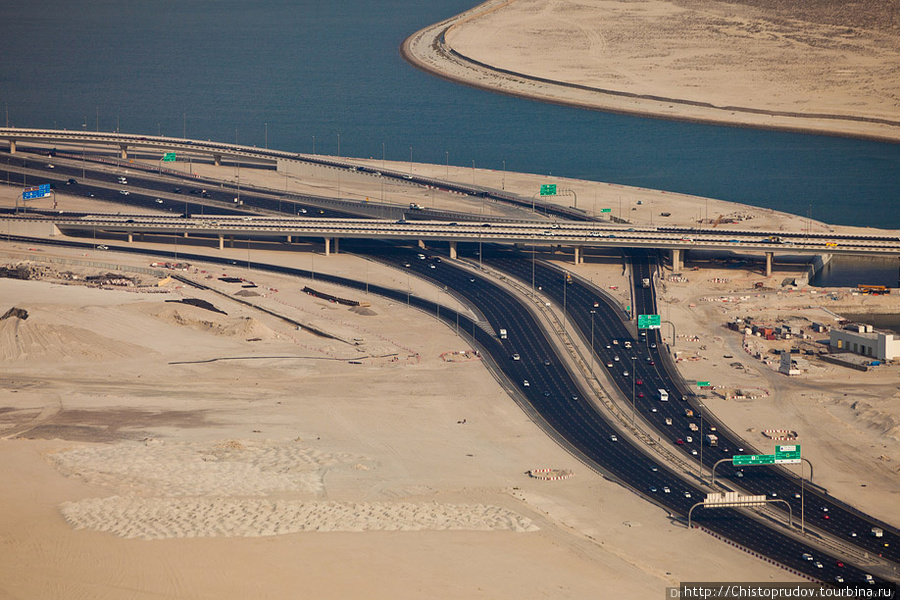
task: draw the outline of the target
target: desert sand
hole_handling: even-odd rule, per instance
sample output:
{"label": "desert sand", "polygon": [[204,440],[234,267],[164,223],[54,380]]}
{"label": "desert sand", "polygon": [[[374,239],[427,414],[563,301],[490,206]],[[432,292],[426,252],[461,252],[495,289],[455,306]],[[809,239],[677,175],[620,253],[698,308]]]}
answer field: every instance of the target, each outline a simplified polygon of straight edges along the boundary
{"label": "desert sand", "polygon": [[540,100],[600,110],[725,124],[815,132],[898,141],[900,134],[900,11],[895,4],[871,0],[844,5],[819,1],[796,3],[761,1],[716,2],[695,0],[651,0],[636,2],[597,0],[490,0],[462,14],[417,32],[403,43],[404,56],[418,67],[460,83]]}

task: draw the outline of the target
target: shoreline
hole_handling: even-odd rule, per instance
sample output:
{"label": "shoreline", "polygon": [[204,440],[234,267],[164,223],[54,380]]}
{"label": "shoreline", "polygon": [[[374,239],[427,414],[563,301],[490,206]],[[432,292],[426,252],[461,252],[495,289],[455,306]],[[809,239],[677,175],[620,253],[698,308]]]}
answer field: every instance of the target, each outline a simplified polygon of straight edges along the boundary
{"label": "shoreline", "polygon": [[493,65],[467,55],[455,48],[447,38],[456,28],[513,4],[517,0],[488,0],[469,10],[415,32],[403,41],[400,47],[401,57],[414,67],[448,81],[484,90],[541,102],[616,114],[685,122],[860,139],[888,143],[900,143],[900,120],[864,116],[823,113],[804,113],[772,110],[750,106],[718,105],[712,102],[602,88],[543,77]]}

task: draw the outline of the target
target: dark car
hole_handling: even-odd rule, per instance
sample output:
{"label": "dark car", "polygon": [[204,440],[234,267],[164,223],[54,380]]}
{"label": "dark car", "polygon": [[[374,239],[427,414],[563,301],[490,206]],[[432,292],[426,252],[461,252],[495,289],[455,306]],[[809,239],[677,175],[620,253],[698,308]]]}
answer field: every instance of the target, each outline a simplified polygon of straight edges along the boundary
{"label": "dark car", "polygon": [[68,184],[66,185],[72,185],[77,184],[77,181],[73,178],[69,178],[66,183]]}

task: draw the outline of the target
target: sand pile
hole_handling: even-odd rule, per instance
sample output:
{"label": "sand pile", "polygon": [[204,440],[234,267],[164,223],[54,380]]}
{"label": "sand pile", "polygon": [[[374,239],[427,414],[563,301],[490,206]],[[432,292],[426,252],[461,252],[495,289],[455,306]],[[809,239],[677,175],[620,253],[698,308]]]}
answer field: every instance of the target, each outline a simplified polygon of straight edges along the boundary
{"label": "sand pile", "polygon": [[272,500],[265,495],[293,493],[307,498],[323,493],[326,472],[335,469],[369,470],[367,458],[349,454],[327,454],[296,443],[263,443],[232,440],[218,443],[168,443],[156,442],[83,447],[49,455],[49,459],[65,474],[116,491],[120,495],[69,502],[61,505],[61,512],[73,527],[106,531],[121,537],[151,539],[190,537],[235,536],[255,537],[307,531],[353,531],[486,530],[531,531],[536,529],[529,520],[503,508],[481,505],[452,505],[433,503],[342,503],[293,498]]}
{"label": "sand pile", "polygon": [[252,317],[219,317],[214,313],[204,312],[203,317],[190,313],[191,309],[186,310],[180,307],[169,306],[155,307],[151,314],[166,323],[173,325],[192,328],[197,331],[238,338],[249,338],[270,340],[279,338],[278,334],[262,322]]}
{"label": "sand pile", "polygon": [[179,499],[114,497],[86,500],[64,504],[61,509],[64,518],[76,529],[88,528],[128,538],[157,539],[191,537],[255,537],[312,531],[325,532],[454,530],[490,531],[495,530],[526,532],[538,530],[531,520],[503,508],[483,505],[459,505],[432,503],[359,503],[309,502],[289,500],[191,498]]}
{"label": "sand pile", "polygon": [[[868,429],[876,431],[878,435],[888,438],[895,441],[900,441],[900,419],[894,414],[890,412],[882,410],[862,400],[855,400],[850,404],[850,408],[857,419]],[[895,400],[900,400],[900,394],[894,394]]]}
{"label": "sand pile", "polygon": [[63,324],[50,324],[42,321],[40,311],[36,313],[33,309],[25,313],[32,317],[26,320],[15,316],[0,321],[0,361],[54,362],[72,360],[85,360],[98,361],[146,355],[147,349],[101,335],[87,329]]}
{"label": "sand pile", "polygon": [[346,463],[366,461],[360,456],[326,454],[298,444],[264,444],[247,442],[203,443],[166,443],[153,441],[148,443],[107,446],[88,446],[50,455],[50,460],[66,475],[77,477],[92,485],[100,485],[118,492],[139,495],[191,496],[200,495],[259,495],[277,492],[303,492],[314,493],[322,491],[325,469]]}

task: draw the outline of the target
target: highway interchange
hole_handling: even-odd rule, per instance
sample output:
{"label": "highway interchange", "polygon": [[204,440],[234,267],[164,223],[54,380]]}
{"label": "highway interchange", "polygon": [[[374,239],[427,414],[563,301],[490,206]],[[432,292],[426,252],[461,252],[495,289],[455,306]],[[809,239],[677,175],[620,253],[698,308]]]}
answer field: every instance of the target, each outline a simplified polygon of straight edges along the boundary
{"label": "highway interchange", "polygon": [[[391,244],[347,239],[341,249],[371,256],[434,282],[476,307],[491,326],[487,329],[454,312],[401,291],[369,287],[369,291],[407,302],[449,323],[458,322],[490,358],[527,412],[590,466],[682,516],[706,493],[691,479],[673,469],[621,431],[595,406],[531,310],[523,301],[481,273],[443,257],[440,263],[434,250],[424,259],[417,257],[420,252]],[[692,398],[683,401],[685,389],[668,370],[670,366],[653,331],[643,343],[629,329],[621,311],[599,289],[575,278],[568,284],[564,274],[541,261],[529,261],[525,252],[485,245],[479,258],[487,266],[507,273],[529,286],[533,284],[565,310],[567,321],[585,340],[592,331],[596,369],[605,371],[624,399],[630,400],[635,386],[635,411],[663,438],[671,442],[688,437],[686,407],[701,411]],[[852,565],[837,566],[840,559],[803,544],[796,535],[732,509],[694,511],[694,519],[703,526],[810,577],[833,582],[839,575],[849,581],[863,581],[863,571]],[[897,564],[897,530],[884,524],[885,537],[877,539],[867,534],[873,520],[809,487],[804,494],[807,522],[817,518],[816,527],[873,555],[880,554]],[[751,493],[774,494],[795,504],[795,521],[799,513],[797,478],[763,466],[745,470],[741,478],[730,465],[723,465],[716,475]],[[255,195],[243,193],[244,207],[234,208],[230,189],[218,200],[209,189],[209,204],[193,204],[193,195],[183,193],[188,212],[202,206],[203,214],[238,215],[248,208],[270,208],[271,198],[254,202]],[[706,449],[706,474],[715,461],[739,450],[753,451],[708,414],[702,427],[718,426],[720,449]],[[160,204],[142,179],[140,189],[126,196],[109,189],[114,200],[180,210],[181,202],[168,196]],[[652,280],[654,252],[637,251],[632,254],[635,283],[645,274]],[[655,312],[653,287],[635,287],[635,311]],[[671,448],[685,451],[687,461],[699,460],[690,451],[699,451],[703,430],[692,434],[693,441]],[[585,226],[562,224],[569,237],[596,237]],[[363,284],[317,273],[315,277],[358,288]],[[652,391],[667,388],[672,398],[667,403],[659,402]],[[457,232],[461,242],[479,226],[463,225]],[[310,205],[320,218],[346,216],[334,210],[328,214]],[[460,247],[471,261],[479,243]],[[429,224],[436,236],[447,235],[446,225]],[[541,230],[535,236],[545,236],[546,224],[529,226]],[[498,339],[496,334],[502,327],[509,332],[506,339]],[[626,339],[633,343],[632,352],[623,351]],[[816,561],[803,560],[803,553],[812,553]],[[829,520],[821,519],[823,508],[828,508]],[[198,254],[193,260],[216,260]],[[265,229],[254,216],[252,226]],[[506,226],[491,225],[491,234]],[[303,224],[289,224],[299,231]],[[365,228],[354,221],[352,227]]]}

